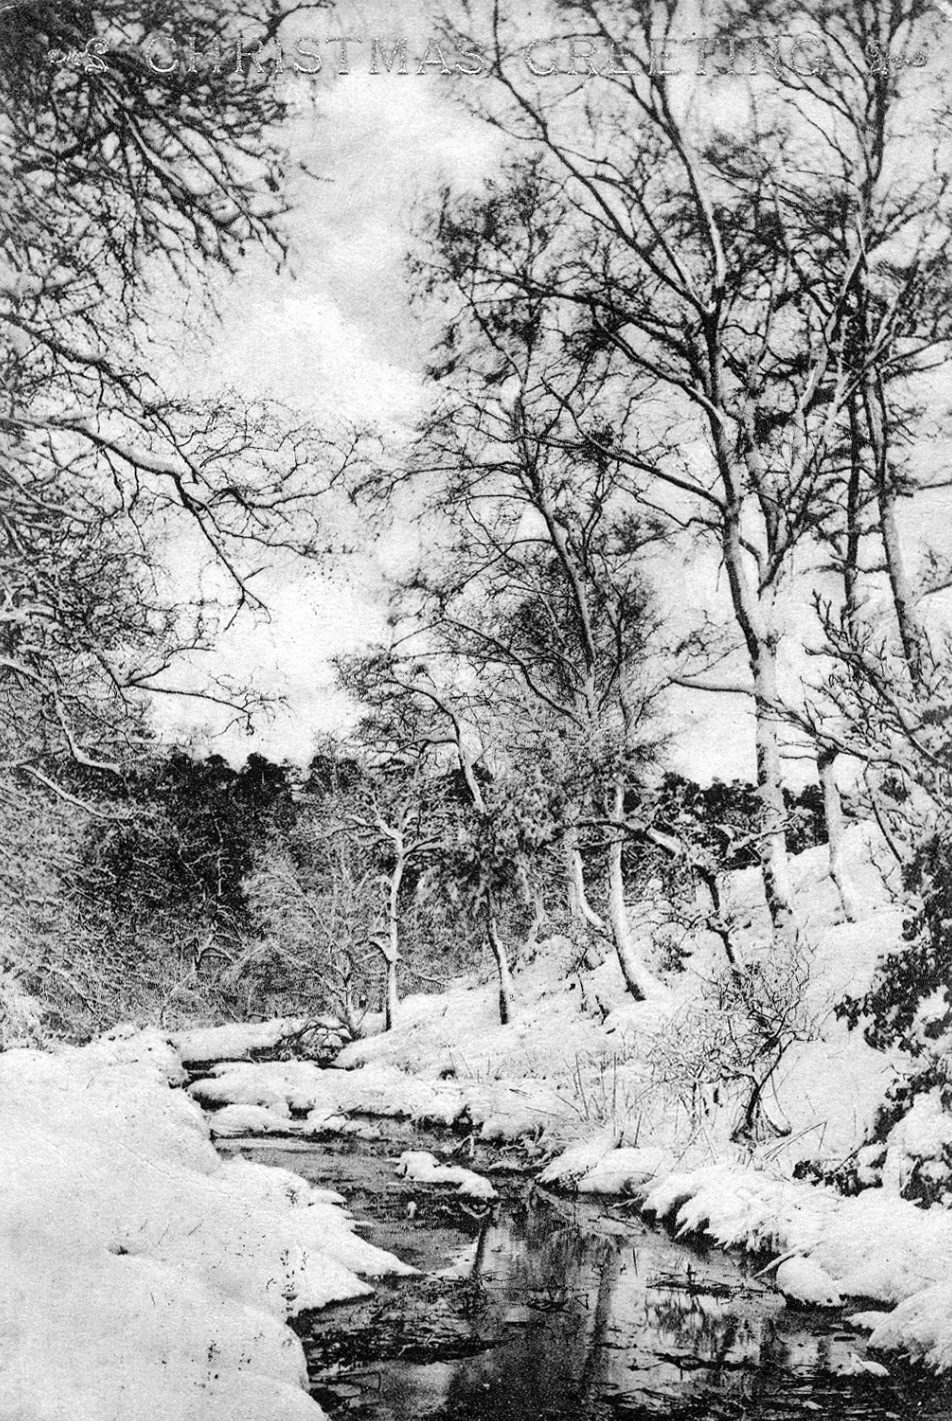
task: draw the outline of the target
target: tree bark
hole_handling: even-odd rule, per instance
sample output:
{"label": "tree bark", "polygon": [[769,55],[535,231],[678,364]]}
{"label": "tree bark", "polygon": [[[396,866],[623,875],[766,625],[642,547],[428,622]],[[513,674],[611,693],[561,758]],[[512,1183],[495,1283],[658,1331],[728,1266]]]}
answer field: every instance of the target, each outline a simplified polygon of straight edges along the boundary
{"label": "tree bark", "polygon": [[608,849],[609,897],[610,924],[617,955],[627,990],[637,1002],[655,997],[661,992],[661,985],[653,976],[641,960],[632,938],[625,897],[622,854],[625,836],[622,827],[624,820],[624,780],[618,776],[613,786],[612,820],[621,827],[614,833]]}
{"label": "tree bark", "polygon": [[385,965],[385,974],[383,998],[384,1024],[384,1031],[391,1030],[395,1023],[399,1002],[397,970],[398,958],[393,956],[389,941],[381,937],[375,937],[368,940],[380,953]]}
{"label": "tree bark", "polygon": [[915,604],[915,597],[903,555],[896,516],[896,497],[889,485],[888,471],[884,468],[879,477],[877,500],[885,560],[904,658],[913,686],[917,686],[921,678],[921,636]]}
{"label": "tree bark", "polygon": [[398,832],[389,835],[394,843],[396,858],[390,878],[388,901],[388,931],[386,949],[383,953],[386,963],[385,1001],[384,1005],[385,1023],[384,1030],[390,1030],[394,1026],[399,1004],[397,965],[399,961],[399,899],[406,863],[406,857],[402,834]]}
{"label": "tree bark", "polygon": [[500,1021],[502,1025],[508,1024],[511,1016],[512,986],[511,972],[505,947],[500,938],[491,904],[487,901],[487,938],[497,966],[498,982],[498,998]]}
{"label": "tree bark", "polygon": [[[784,800],[780,753],[776,637],[769,624],[770,600],[751,584],[741,532],[740,506],[734,498],[726,509],[723,542],[724,558],[735,614],[746,645],[753,684],[755,711],[755,741],[758,793],[761,805],[759,853],[767,906],[774,929],[783,936],[789,936],[796,930],[785,836],[786,806]],[[726,471],[729,462],[726,449],[720,448],[722,466]],[[730,472],[725,474],[725,485],[731,489],[734,481]],[[724,433],[718,429],[716,437],[721,440]]]}
{"label": "tree bark", "polygon": [[388,958],[386,966],[385,1022],[385,1030],[390,1031],[394,1026],[399,1003],[397,972],[397,960]]}
{"label": "tree bark", "polygon": [[401,836],[396,843],[396,862],[391,874],[388,901],[388,935],[389,953],[388,960],[395,964],[399,958],[399,897],[406,864],[406,859]]}
{"label": "tree bark", "polygon": [[759,648],[753,662],[756,725],[755,732],[758,790],[762,811],[760,855],[766,900],[771,921],[778,932],[787,935],[794,930],[793,902],[785,835],[787,811],[784,799],[778,728],[776,657],[774,647],[766,640]]}
{"label": "tree bark", "polygon": [[[566,832],[563,841],[566,898],[570,930],[588,925],[597,933],[607,935],[608,928],[604,920],[591,906],[588,900],[584,878],[584,867],[577,841],[577,830],[573,824]],[[604,958],[589,934],[584,933],[585,943],[584,961],[586,966],[593,969],[601,964]]]}
{"label": "tree bark", "polygon": [[820,750],[817,757],[818,772],[823,796],[824,816],[829,848],[830,874],[839,894],[844,913],[848,921],[856,921],[857,914],[843,876],[842,865],[842,845],[844,830],[844,820],[839,789],[835,776],[836,751]]}

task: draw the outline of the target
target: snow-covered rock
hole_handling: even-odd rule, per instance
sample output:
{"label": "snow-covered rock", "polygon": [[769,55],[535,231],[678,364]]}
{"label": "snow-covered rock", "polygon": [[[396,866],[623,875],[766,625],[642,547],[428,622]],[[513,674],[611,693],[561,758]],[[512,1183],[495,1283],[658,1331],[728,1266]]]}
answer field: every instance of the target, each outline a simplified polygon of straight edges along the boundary
{"label": "snow-covered rock", "polygon": [[588,1136],[563,1152],[546,1166],[538,1178],[541,1185],[570,1188],[576,1185],[594,1169],[604,1157],[614,1150],[618,1139],[617,1130],[608,1127]]}
{"label": "snow-covered rock", "polygon": [[644,1194],[648,1186],[671,1167],[671,1154],[662,1147],[616,1147],[617,1133],[608,1128],[570,1147],[550,1162],[538,1177],[541,1184],[582,1194],[605,1195]]}
{"label": "snow-covered rock", "polygon": [[491,1201],[498,1197],[497,1192],[489,1179],[463,1167],[441,1165],[431,1153],[423,1151],[407,1151],[400,1156],[396,1172],[408,1181],[436,1185],[456,1185],[458,1193],[462,1196],[476,1200]]}
{"label": "snow-covered rock", "polygon": [[900,1302],[891,1313],[859,1314],[849,1320],[859,1325],[872,1327],[869,1346],[885,1350],[899,1350],[938,1371],[952,1370],[952,1283],[945,1282],[917,1292]]}
{"label": "snow-covered rock", "polygon": [[[233,1137],[248,1134],[275,1134],[290,1133],[292,1126],[287,1108],[267,1107],[255,1104],[231,1104],[214,1113],[209,1120],[211,1135],[219,1137]],[[279,1107],[285,1106],[283,1101],[278,1103]]]}
{"label": "snow-covered rock", "polygon": [[798,1302],[820,1307],[839,1307],[842,1303],[842,1296],[834,1279],[814,1260],[799,1255],[782,1261],[776,1269],[775,1280],[778,1289],[786,1297]]}
{"label": "snow-covered rock", "polygon": [[671,1165],[671,1154],[661,1147],[621,1147],[606,1154],[578,1180],[577,1189],[580,1194],[612,1195],[641,1194]]}

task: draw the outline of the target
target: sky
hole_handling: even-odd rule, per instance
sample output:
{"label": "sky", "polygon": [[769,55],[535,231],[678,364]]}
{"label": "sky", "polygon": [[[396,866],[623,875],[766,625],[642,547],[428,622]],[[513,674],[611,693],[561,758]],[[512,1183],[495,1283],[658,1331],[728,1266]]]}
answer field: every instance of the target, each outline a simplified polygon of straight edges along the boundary
{"label": "sky", "polygon": [[[446,181],[458,188],[475,187],[498,166],[500,147],[495,134],[452,102],[430,66],[424,74],[415,73],[437,31],[435,10],[413,0],[386,6],[351,1],[305,21],[284,50],[309,68],[322,56],[321,74],[287,80],[291,109],[286,134],[289,149],[319,175],[319,181],[297,180],[292,189],[290,270],[278,275],[254,254],[236,279],[219,282],[215,293],[223,316],[209,346],[196,338],[181,349],[183,378],[210,389],[217,383],[289,401],[327,425],[373,421],[386,439],[397,441],[423,407],[422,368],[435,328],[411,301],[405,261],[416,217]],[[212,660],[228,671],[240,669],[286,702],[258,720],[253,737],[229,729],[199,702],[164,701],[156,711],[161,733],[241,760],[250,750],[305,761],[319,732],[346,727],[351,709],[334,687],[330,657],[371,642],[384,633],[385,573],[413,555],[420,530],[395,521],[383,546],[309,572],[278,570],[262,582],[271,615],[233,628]],[[679,731],[674,765],[700,779],[754,776],[752,719],[746,698],[684,693],[674,708]],[[670,568],[670,579],[687,620],[712,595],[723,597],[715,565],[699,556],[695,562]],[[390,42],[402,34],[408,36],[409,74],[371,74],[374,37]],[[521,9],[528,32],[546,37],[552,32],[529,4]],[[725,116],[738,97],[724,84],[719,90]],[[811,767],[791,762],[792,781],[811,776]],[[561,62],[559,49],[543,45],[540,60]],[[340,35],[349,36],[345,75],[342,68]],[[478,85],[480,80],[459,76],[452,84]],[[369,550],[359,528],[350,532]]]}

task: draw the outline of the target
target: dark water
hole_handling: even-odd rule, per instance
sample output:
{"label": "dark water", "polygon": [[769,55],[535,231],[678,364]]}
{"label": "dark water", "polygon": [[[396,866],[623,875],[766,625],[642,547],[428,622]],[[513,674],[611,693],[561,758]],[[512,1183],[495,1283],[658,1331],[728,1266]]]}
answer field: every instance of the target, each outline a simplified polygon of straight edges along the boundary
{"label": "dark water", "polygon": [[292,1169],[317,1183],[340,1189],[369,1239],[419,1267],[422,1277],[378,1285],[374,1297],[307,1315],[296,1323],[308,1356],[313,1395],[336,1421],[616,1421],[669,1417],[716,1421],[789,1421],[810,1417],[937,1421],[952,1417],[952,1393],[931,1378],[891,1365],[886,1379],[856,1371],[866,1354],[863,1333],[850,1329],[842,1313],[788,1308],[777,1293],[752,1278],[753,1266],[720,1250],[678,1243],[616,1202],[586,1203],[555,1198],[522,1179],[495,1177],[503,1199],[486,1215],[443,1192],[425,1191],[396,1179],[393,1159],[405,1145],[342,1145],[303,1150],[255,1149],[252,1157]]}

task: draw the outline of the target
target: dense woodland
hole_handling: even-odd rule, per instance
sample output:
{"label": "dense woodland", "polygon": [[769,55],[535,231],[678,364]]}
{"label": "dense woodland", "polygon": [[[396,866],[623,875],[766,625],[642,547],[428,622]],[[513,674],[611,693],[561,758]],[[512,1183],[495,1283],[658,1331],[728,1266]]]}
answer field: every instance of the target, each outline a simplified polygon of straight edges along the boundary
{"label": "dense woodland", "polygon": [[[782,1003],[743,955],[723,894],[728,874],[747,867],[760,873],[776,960],[791,962],[799,932],[789,873],[791,854],[826,842],[846,919],[855,911],[838,865],[845,824],[871,821],[893,857],[908,907],[907,950],[888,959],[869,997],[839,1004],[855,1028],[916,1058],[906,1097],[946,1079],[936,1042],[952,1023],[949,998],[923,1038],[916,1010],[948,983],[951,952],[947,454],[952,283],[948,109],[932,55],[945,20],[926,0],[803,6],[784,0],[714,7],[724,34],[821,28],[831,62],[769,74],[728,122],[656,59],[694,14],[682,5],[558,4],[565,28],[614,46],[626,63],[596,79],[584,66],[555,87],[527,73],[516,19],[461,29],[492,61],[492,76],[463,99],[503,136],[505,159],[480,191],[433,193],[408,243],[415,296],[441,328],[426,376],[429,409],[408,439],[318,427],[307,414],[229,392],[187,396],[174,360],[175,323],[194,318],[215,270],[236,271],[248,250],[288,258],[284,219],[297,156],[284,150],[286,102],[265,65],[155,69],[143,41],[161,26],[231,46],[252,24],[266,47],[294,20],[278,0],[229,16],[202,0],[105,0],[91,8],[38,1],[0,15],[5,198],[0,206],[0,319],[6,336],[0,390],[0,864],[3,1030],[7,1042],[86,1038],[122,1019],[171,1025],[288,1013],[338,1021],[353,1036],[380,1010],[390,1025],[406,992],[435,992],[460,971],[494,976],[505,1023],[520,959],[555,937],[570,939],[580,971],[612,958],[632,998],[662,997],[702,928],[723,944],[720,1006],[772,1041]],[[234,619],[261,611],[255,575],[265,562],[328,567],[337,503],[359,511],[367,545],[398,518],[421,523],[426,557],[393,581],[388,641],[338,659],[354,719],[300,767],[250,755],[242,766],[157,739],[150,716],[157,697],[202,695],[252,723],[257,707],[240,677],[195,686],[186,676]],[[673,696],[744,696],[756,729],[756,782],[698,784],[675,772]],[[785,769],[793,753],[816,769],[811,787],[792,792]]]}

